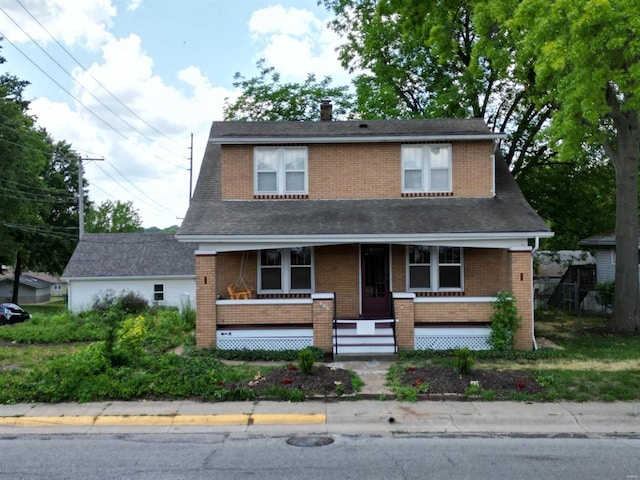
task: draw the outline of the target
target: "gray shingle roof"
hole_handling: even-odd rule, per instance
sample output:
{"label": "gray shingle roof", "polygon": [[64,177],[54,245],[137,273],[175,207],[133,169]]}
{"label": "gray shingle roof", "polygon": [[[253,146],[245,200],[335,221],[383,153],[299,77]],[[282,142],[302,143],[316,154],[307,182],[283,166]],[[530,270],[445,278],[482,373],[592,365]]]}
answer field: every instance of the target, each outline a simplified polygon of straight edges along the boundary
{"label": "gray shingle roof", "polygon": [[[51,282],[46,281],[25,273],[20,275],[20,284],[38,289],[47,289],[51,287]],[[0,276],[0,282],[9,281],[13,283],[15,279],[14,273],[10,273],[5,275]]]}
{"label": "gray shingle roof", "polygon": [[[586,246],[595,246],[593,247],[602,246],[616,246],[616,237],[614,232],[607,232],[609,233],[597,234],[586,238],[579,241],[579,245]],[[640,231],[638,237],[639,249],[640,247]]]}
{"label": "gray shingle roof", "polygon": [[399,141],[404,137],[412,137],[416,136],[448,138],[453,137],[484,137],[488,139],[504,136],[492,132],[481,118],[471,119],[441,119],[333,121],[300,122],[296,121],[258,122],[224,121],[213,122],[209,138],[215,142],[228,142],[235,141],[242,142],[260,138],[272,140],[295,137],[324,140],[330,138],[338,140],[342,137],[363,139],[386,137],[397,137]]}
{"label": "gray shingle roof", "polygon": [[173,234],[145,234],[141,233],[127,234],[85,234],[77,246],[63,273],[63,278],[93,277],[108,277],[131,276],[139,277],[195,275],[195,251],[198,245],[191,243],[181,243],[176,240]]}
{"label": "gray shingle roof", "polygon": [[[220,144],[210,141],[207,147],[195,191],[188,211],[178,235],[261,235],[410,234],[521,232],[549,232],[549,228],[526,201],[506,165],[499,163],[496,167],[496,196],[492,198],[435,197],[362,200],[279,200],[221,201],[220,170]],[[213,138],[236,135],[254,138],[257,134],[273,137],[281,133],[289,137],[296,131],[300,136],[319,135],[336,135],[341,131],[349,130],[360,122],[214,122],[211,132]],[[376,131],[386,134],[406,132],[426,134],[491,134],[482,119],[460,120],[377,121]]]}

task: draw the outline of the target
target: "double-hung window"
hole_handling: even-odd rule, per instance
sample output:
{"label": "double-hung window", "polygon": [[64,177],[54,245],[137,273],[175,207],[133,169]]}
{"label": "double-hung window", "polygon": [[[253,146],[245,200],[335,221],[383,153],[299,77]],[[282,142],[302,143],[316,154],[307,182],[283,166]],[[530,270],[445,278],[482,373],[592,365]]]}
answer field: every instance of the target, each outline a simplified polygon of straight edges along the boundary
{"label": "double-hung window", "polygon": [[402,193],[429,193],[452,192],[451,145],[424,144],[422,145],[402,145],[401,150],[402,174]]}
{"label": "double-hung window", "polygon": [[309,246],[287,249],[277,249],[261,250],[259,257],[259,281],[258,290],[262,293],[310,293],[313,289],[312,285],[313,251]]}
{"label": "double-hung window", "polygon": [[460,247],[442,247],[412,245],[407,248],[407,287],[409,291],[431,291],[435,292],[442,291],[463,291],[462,251]]}
{"label": "double-hung window", "polygon": [[273,195],[306,194],[308,190],[307,159],[307,147],[254,147],[254,194],[259,195]]}

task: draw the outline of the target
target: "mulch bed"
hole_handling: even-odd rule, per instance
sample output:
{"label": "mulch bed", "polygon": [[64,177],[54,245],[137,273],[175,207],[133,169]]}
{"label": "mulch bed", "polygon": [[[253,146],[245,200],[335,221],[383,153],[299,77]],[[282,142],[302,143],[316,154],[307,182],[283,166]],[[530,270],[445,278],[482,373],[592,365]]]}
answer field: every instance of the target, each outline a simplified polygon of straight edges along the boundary
{"label": "mulch bed", "polygon": [[491,390],[499,397],[504,397],[516,392],[523,394],[533,395],[545,392],[543,387],[538,384],[531,373],[521,370],[474,370],[463,377],[456,373],[452,367],[435,366],[431,365],[423,367],[408,367],[401,379],[401,384],[405,386],[417,386],[424,383],[428,384],[428,394],[463,394],[470,386],[472,381],[477,382],[481,390],[486,391]]}
{"label": "mulch bed", "polygon": [[[482,391],[493,391],[495,399],[509,398],[512,393],[535,395],[544,392],[544,388],[536,382],[532,374],[522,370],[474,370],[467,375],[461,376],[454,371],[453,367],[447,367],[430,365],[422,367],[408,367],[401,379],[401,385],[417,387],[422,384],[428,384],[427,397],[436,398],[440,395],[448,395],[447,399],[453,397],[463,398],[472,381],[477,382]],[[285,389],[296,389],[304,392],[305,398],[324,397],[336,397],[354,395],[351,376],[346,370],[324,366],[314,366],[311,375],[304,374],[294,365],[272,370],[240,386],[251,389],[259,396],[273,387]]]}
{"label": "mulch bed", "polygon": [[295,366],[291,366],[272,370],[242,386],[255,391],[258,395],[272,387],[287,389],[297,389],[303,391],[306,398],[319,397],[335,397],[343,395],[351,395],[355,393],[352,384],[352,378],[347,370],[322,366],[314,366],[310,375],[305,374]]}

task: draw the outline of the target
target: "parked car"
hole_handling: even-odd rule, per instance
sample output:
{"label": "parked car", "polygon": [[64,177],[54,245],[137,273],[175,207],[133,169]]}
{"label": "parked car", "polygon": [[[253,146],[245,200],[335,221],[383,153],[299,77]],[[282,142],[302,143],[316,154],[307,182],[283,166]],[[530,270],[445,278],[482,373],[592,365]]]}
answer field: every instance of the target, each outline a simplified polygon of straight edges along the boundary
{"label": "parked car", "polygon": [[18,305],[13,303],[4,303],[0,305],[0,325],[14,324],[17,323],[22,322],[31,318],[31,316],[28,312]]}

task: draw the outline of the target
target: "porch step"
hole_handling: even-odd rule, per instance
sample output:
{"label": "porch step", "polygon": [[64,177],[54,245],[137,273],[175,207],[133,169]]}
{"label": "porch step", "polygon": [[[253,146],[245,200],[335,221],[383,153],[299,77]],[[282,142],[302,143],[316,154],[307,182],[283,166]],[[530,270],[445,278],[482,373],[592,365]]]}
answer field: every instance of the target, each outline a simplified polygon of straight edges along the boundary
{"label": "porch step", "polygon": [[[381,318],[382,319],[340,319],[336,320],[336,328],[334,340],[334,355],[352,355],[365,357],[369,358],[373,355],[392,355],[396,353],[394,338],[393,326],[394,320]],[[364,321],[368,323],[369,329],[358,329],[358,325],[360,321]],[[370,325],[372,321],[375,325]]]}
{"label": "porch step", "polygon": [[395,361],[398,359],[398,355],[394,353],[366,354],[354,353],[342,353],[333,355],[333,362],[350,361]]}
{"label": "porch step", "polygon": [[337,351],[334,355],[340,356],[341,355],[358,355],[370,357],[372,355],[388,354],[392,355],[395,354],[395,347],[393,343],[389,344],[342,344],[338,343]]}

